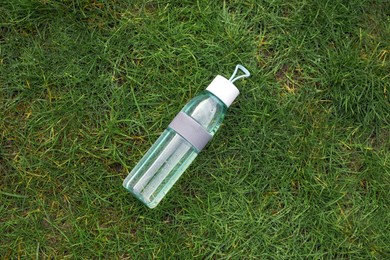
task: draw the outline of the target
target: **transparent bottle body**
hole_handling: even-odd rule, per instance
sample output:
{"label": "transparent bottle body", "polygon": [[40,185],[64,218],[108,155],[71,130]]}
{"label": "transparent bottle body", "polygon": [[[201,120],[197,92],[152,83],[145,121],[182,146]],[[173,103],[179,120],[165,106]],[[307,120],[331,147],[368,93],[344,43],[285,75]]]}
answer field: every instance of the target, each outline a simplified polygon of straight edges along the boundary
{"label": "transparent bottle body", "polygon": [[[199,152],[184,138],[173,130],[168,127],[147,152],[129,174],[122,185],[133,194],[138,199],[150,208],[154,208],[168,192],[196,157]],[[221,124],[227,109],[226,105],[216,97],[208,91],[204,91],[199,95],[191,100],[181,111],[185,113],[194,119],[208,131],[213,136]]]}

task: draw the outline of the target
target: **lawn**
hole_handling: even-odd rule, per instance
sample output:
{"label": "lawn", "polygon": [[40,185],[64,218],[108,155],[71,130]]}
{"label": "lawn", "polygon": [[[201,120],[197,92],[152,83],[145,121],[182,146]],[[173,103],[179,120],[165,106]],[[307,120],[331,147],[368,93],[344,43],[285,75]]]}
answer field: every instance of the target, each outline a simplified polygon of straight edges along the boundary
{"label": "lawn", "polygon": [[[184,259],[195,257],[205,259],[344,259],[389,259],[390,252],[390,2],[385,0],[291,0],[161,1],[39,0],[2,0],[0,8],[0,259],[32,258],[129,259],[165,258]],[[229,77],[239,62],[249,69],[252,77],[235,82],[241,93],[229,109],[221,129],[155,210],[149,209],[136,200],[122,186],[123,179],[186,103],[204,89],[217,74]]]}

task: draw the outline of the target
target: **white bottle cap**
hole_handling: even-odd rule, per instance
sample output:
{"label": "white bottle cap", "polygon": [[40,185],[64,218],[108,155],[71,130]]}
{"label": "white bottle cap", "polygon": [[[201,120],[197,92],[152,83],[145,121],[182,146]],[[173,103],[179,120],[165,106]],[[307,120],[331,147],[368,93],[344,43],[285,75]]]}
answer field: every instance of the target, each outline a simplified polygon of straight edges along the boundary
{"label": "white bottle cap", "polygon": [[[233,83],[237,80],[241,78],[245,78],[250,76],[250,72],[243,66],[239,64],[238,64],[229,80],[219,75],[214,79],[206,89],[207,90],[212,93],[225,103],[227,107],[229,107],[238,95],[239,91]],[[238,70],[241,70],[244,74],[240,76],[236,76]]]}
{"label": "white bottle cap", "polygon": [[239,94],[239,91],[235,85],[230,81],[224,77],[219,75],[217,75],[214,80],[210,83],[206,90],[212,93],[222,101],[228,107],[230,106],[235,99]]}

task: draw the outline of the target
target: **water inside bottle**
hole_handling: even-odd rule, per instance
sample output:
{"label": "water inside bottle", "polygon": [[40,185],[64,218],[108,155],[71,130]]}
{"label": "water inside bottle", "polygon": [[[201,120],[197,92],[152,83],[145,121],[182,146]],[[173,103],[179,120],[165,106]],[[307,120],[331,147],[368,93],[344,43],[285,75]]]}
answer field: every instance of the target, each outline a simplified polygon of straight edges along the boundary
{"label": "water inside bottle", "polygon": [[194,147],[178,134],[172,130],[168,128],[159,138],[144,156],[135,168],[130,173],[124,182],[124,186],[146,205],[150,207],[156,206],[174,184],[197,155],[197,152]]}

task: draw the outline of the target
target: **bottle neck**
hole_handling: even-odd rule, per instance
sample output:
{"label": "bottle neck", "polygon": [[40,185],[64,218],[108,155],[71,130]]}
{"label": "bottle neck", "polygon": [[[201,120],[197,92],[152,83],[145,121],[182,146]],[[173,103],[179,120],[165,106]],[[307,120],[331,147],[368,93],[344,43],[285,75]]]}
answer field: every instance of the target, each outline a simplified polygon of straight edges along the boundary
{"label": "bottle neck", "polygon": [[221,105],[226,111],[228,108],[228,106],[217,96],[213,93],[207,90],[202,91],[205,92],[209,95],[216,99],[218,101],[219,105]]}
{"label": "bottle neck", "polygon": [[191,117],[195,120],[207,130],[212,135],[216,132],[220,125],[227,111],[227,106],[219,99],[214,95],[208,91],[202,91],[199,95],[193,98],[190,102],[186,104],[182,111],[183,112]]}

